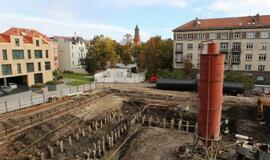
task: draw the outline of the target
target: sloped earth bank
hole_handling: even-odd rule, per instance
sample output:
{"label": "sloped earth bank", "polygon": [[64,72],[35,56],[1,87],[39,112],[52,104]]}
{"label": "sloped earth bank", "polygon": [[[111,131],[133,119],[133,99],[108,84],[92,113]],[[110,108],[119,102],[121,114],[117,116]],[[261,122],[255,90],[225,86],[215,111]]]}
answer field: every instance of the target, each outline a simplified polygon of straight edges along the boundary
{"label": "sloped earth bank", "polygon": [[[100,98],[86,107],[67,114],[27,130],[21,133],[14,138],[8,146],[0,146],[0,160],[22,160],[31,158],[40,159],[43,157],[46,159],[65,160],[79,160],[96,157],[100,159],[106,159],[111,156],[116,160],[174,160],[179,159],[178,150],[180,146],[192,147],[194,134],[197,118],[197,109],[198,111],[197,96],[193,93],[171,92],[167,92],[145,89],[140,91],[140,87],[135,87],[136,89],[131,88],[123,90],[110,90],[111,94]],[[252,106],[240,106],[239,102],[239,98],[231,100],[227,98],[223,108],[223,118],[228,117],[230,121],[230,126],[231,132],[228,136],[224,136],[224,144],[231,144],[235,142],[234,135],[236,133],[253,137],[256,142],[270,142],[269,131],[269,125],[260,126],[256,120],[256,107]],[[183,125],[190,125],[189,129],[183,126],[179,131],[178,123],[181,118],[183,121]],[[233,154],[234,148],[230,148],[231,158]],[[52,147],[54,151],[53,159],[50,150]],[[183,111],[188,105],[189,111]],[[270,114],[267,109],[265,115]],[[133,132],[135,128],[138,128],[137,132]],[[113,146],[111,139],[113,136]],[[269,123],[269,116],[267,120]]]}

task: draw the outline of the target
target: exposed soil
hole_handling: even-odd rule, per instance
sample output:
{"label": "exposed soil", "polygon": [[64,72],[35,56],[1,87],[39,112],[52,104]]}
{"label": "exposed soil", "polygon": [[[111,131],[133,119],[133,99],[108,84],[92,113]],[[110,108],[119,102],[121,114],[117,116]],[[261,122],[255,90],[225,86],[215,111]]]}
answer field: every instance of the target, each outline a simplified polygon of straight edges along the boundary
{"label": "exposed soil", "polygon": [[[106,139],[105,145],[107,150],[105,156],[108,157],[129,135],[133,131],[134,127],[142,123],[142,117],[145,117],[144,123],[142,129],[136,134],[124,145],[120,148],[119,153],[116,159],[131,160],[143,159],[148,160],[177,160],[177,149],[181,146],[185,145],[190,146],[193,144],[193,132],[197,121],[198,101],[197,93],[170,91],[161,91],[141,84],[137,85],[107,84],[110,88],[106,94],[100,98],[97,93],[86,96],[76,97],[67,101],[73,101],[76,106],[74,110],[21,132],[17,135],[5,140],[0,143],[0,160],[19,160],[28,158],[30,154],[35,158],[39,159],[42,152],[48,160],[50,156],[48,146],[55,148],[55,159],[79,159],[86,156],[86,154],[105,138],[110,137],[112,131],[116,132],[121,130],[121,134],[113,147],[109,149],[109,144]],[[231,144],[235,142],[234,133],[241,134],[253,137],[254,142],[261,142],[270,143],[270,118],[266,116],[267,125],[260,125],[256,119],[256,97],[252,98],[224,96],[223,119],[227,117],[230,122],[230,134],[223,138],[224,144]],[[12,113],[0,117],[0,129],[15,127],[23,118],[28,118],[42,110],[43,111],[51,107],[47,106],[34,109],[24,110]],[[180,132],[177,125],[179,120],[183,120],[183,125],[187,124],[195,126],[187,133]],[[64,149],[62,153],[59,146],[59,141],[63,141]],[[167,126],[163,128],[161,123],[164,118]],[[175,125],[171,128],[170,122],[173,118]],[[265,109],[265,115],[270,114],[270,109]],[[58,103],[63,106],[68,102],[63,101]],[[141,110],[143,112],[140,117],[135,118]],[[72,137],[72,145],[69,145],[69,137]],[[52,104],[51,108],[57,108],[57,104]],[[228,150],[233,154],[235,147]],[[123,130],[123,125],[126,125],[127,130]],[[91,102],[83,101],[92,98]],[[81,109],[77,104],[84,105]],[[79,132],[79,139],[76,137]],[[85,136],[82,135],[85,131]],[[184,126],[182,129],[186,130]]]}

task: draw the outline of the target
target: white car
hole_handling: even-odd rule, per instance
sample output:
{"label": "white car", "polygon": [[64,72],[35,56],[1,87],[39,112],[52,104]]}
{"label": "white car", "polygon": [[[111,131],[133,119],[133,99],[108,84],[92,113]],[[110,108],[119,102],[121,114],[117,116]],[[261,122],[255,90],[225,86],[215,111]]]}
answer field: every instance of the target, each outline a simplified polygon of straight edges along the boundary
{"label": "white car", "polygon": [[9,83],[9,85],[11,88],[12,89],[17,89],[18,88],[17,84],[13,83]]}

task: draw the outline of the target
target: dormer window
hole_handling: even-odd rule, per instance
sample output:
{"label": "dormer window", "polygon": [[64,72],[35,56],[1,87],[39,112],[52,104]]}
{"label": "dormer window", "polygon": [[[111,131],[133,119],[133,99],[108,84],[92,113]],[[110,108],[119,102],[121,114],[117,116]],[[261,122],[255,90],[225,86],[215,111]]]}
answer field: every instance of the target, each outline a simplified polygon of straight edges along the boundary
{"label": "dormer window", "polygon": [[36,46],[39,47],[40,45],[40,44],[39,40],[36,40]]}
{"label": "dormer window", "polygon": [[15,38],[15,44],[16,46],[20,46],[20,43],[19,38]]}

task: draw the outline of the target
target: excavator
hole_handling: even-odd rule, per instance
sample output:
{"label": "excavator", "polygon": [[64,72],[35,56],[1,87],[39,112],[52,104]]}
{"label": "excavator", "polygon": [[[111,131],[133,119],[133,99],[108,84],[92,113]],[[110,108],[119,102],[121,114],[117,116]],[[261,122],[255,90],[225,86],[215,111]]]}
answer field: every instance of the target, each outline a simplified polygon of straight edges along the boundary
{"label": "excavator", "polygon": [[259,121],[264,121],[264,107],[270,107],[270,97],[260,97],[260,99],[259,97],[257,101],[258,105],[257,118]]}

